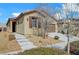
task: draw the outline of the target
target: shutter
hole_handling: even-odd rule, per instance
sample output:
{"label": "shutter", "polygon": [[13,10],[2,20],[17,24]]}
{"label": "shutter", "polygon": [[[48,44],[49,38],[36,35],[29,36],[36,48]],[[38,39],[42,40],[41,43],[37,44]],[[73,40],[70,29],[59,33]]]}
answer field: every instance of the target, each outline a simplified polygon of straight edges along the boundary
{"label": "shutter", "polygon": [[29,17],[29,28],[32,28],[32,17]]}

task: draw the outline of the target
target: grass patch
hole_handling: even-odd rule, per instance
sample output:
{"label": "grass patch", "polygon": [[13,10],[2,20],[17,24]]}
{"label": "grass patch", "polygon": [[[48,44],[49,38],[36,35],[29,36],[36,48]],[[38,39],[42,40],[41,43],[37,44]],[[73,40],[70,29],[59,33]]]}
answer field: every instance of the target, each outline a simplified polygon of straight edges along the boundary
{"label": "grass patch", "polygon": [[63,55],[68,54],[64,51],[59,49],[51,48],[35,48],[33,49],[24,51],[23,53],[18,53],[21,55]]}

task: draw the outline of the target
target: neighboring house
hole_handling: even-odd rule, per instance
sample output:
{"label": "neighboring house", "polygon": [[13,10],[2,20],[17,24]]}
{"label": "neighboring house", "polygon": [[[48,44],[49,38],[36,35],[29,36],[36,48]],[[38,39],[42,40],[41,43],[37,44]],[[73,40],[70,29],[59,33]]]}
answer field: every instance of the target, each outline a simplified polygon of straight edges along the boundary
{"label": "neighboring house", "polygon": [[[79,19],[74,18],[69,20],[58,20],[57,22],[58,22],[58,30],[60,33],[62,30],[64,30],[64,27],[68,26],[69,23],[69,28],[71,28],[73,30],[73,33],[74,35],[79,36]],[[73,28],[73,29],[72,28]]]}
{"label": "neighboring house", "polygon": [[58,32],[62,32],[61,31],[64,27],[64,26],[68,25],[68,20],[57,20],[58,30]]}
{"label": "neighboring house", "polygon": [[75,27],[73,28],[75,28],[75,32],[79,38],[79,19],[74,19],[76,18],[72,19],[72,23]]}
{"label": "neighboring house", "polygon": [[79,28],[79,19],[74,19],[76,18],[72,19],[71,23],[74,25],[75,25],[76,28]]}
{"label": "neighboring house", "polygon": [[7,24],[6,23],[7,27],[7,31],[10,32],[15,32],[16,30],[15,26],[16,28],[16,22],[15,18],[9,18]]}
{"label": "neighboring house", "polygon": [[58,31],[57,26],[57,21],[52,17],[48,15],[45,11],[41,10],[33,10],[31,11],[30,11],[22,13],[17,17],[16,18],[16,32],[21,34],[28,35],[33,35],[31,34],[39,35],[43,35],[44,32],[46,28],[45,25],[46,27],[46,19],[48,23],[47,24],[48,30],[46,31],[51,32],[57,32]]}
{"label": "neighboring house", "polygon": [[7,31],[7,27],[3,24],[0,24],[0,32],[6,32]]}
{"label": "neighboring house", "polygon": [[[64,20],[59,20],[58,23],[58,27],[64,26],[68,24],[69,23],[70,25],[74,25],[76,27],[74,28],[79,28],[79,19],[72,18],[74,19]],[[69,21],[70,21],[71,22],[69,22]]]}

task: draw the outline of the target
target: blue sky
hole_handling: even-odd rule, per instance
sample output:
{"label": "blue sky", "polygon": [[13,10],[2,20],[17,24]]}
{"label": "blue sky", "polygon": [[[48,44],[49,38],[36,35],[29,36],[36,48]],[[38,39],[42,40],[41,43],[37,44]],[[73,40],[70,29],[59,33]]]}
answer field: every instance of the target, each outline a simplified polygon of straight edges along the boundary
{"label": "blue sky", "polygon": [[[8,18],[17,16],[19,14],[25,11],[26,11],[38,8],[39,7],[39,3],[0,3],[0,23],[6,23],[8,19]],[[51,12],[53,14],[55,14],[53,15],[58,19],[62,19],[67,17],[66,15],[67,11],[66,13],[65,10],[66,7],[68,11],[68,17],[74,16],[75,18],[79,18],[79,4],[75,3],[70,3],[66,4],[60,3],[49,3],[48,6],[49,8],[50,6],[53,10],[52,11],[54,12]],[[71,7],[72,5],[72,9]],[[49,10],[50,11],[50,10],[48,7]],[[72,14],[71,12],[72,10]],[[43,5],[43,4],[42,3],[42,5]],[[45,5],[45,4],[44,3],[44,5]],[[57,16],[55,16],[55,15],[56,15]]]}
{"label": "blue sky", "polygon": [[[25,3],[0,3],[0,22],[2,23],[6,23],[9,17],[13,17],[13,14],[16,13],[21,13],[21,12],[33,9],[37,8],[39,5],[40,4],[34,3],[27,3],[29,4]],[[56,3],[52,4],[54,3],[48,5],[55,9],[57,7],[62,7],[62,4],[58,3]]]}

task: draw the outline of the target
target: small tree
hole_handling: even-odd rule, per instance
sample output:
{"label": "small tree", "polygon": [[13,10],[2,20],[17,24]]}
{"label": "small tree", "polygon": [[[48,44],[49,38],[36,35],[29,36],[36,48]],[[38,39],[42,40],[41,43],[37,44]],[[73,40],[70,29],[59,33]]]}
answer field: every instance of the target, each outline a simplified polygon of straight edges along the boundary
{"label": "small tree", "polygon": [[42,30],[44,39],[45,37],[45,36],[48,32],[48,26],[50,18],[49,20],[49,17],[52,16],[50,15],[54,13],[53,9],[51,9],[53,8],[48,5],[50,4],[44,4],[46,3],[42,4],[44,3],[40,4],[39,4],[37,8],[38,10],[42,10],[46,12],[48,14],[46,15],[45,16],[44,21],[43,18],[41,22],[42,26]]}

